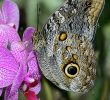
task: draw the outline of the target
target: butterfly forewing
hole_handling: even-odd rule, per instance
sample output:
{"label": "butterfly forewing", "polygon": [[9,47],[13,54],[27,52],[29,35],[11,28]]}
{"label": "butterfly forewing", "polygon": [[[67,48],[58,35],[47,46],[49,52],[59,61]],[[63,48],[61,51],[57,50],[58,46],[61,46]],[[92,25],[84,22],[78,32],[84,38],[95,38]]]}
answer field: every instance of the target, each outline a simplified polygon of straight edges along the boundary
{"label": "butterfly forewing", "polygon": [[34,37],[34,42],[35,48],[37,52],[39,65],[40,65],[41,70],[46,78],[53,82],[54,84],[63,89],[68,91],[81,92],[85,93],[86,92],[93,86],[96,74],[96,63],[94,51],[92,44],[93,35],[94,33],[96,24],[102,8],[104,3],[104,0],[68,0],[64,2],[64,3],[58,10],[53,13],[44,26],[41,32]]}

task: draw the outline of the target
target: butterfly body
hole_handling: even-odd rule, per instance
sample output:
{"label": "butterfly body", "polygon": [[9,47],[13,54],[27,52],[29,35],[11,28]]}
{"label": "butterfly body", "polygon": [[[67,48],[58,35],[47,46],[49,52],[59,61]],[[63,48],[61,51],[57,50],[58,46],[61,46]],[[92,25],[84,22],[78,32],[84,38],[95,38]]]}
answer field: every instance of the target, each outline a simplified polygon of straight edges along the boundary
{"label": "butterfly body", "polygon": [[56,12],[52,14],[52,15],[48,20],[48,21],[44,26],[40,34],[36,34],[34,41],[35,49],[37,50],[38,60],[41,70],[46,78],[50,80],[52,82],[57,86],[63,89],[68,91],[72,91],[81,93],[81,92],[85,93],[86,92],[93,86],[96,75],[96,63],[94,51],[92,44],[93,35],[95,30],[95,25],[96,27],[98,17],[101,11],[103,3],[103,0],[67,0]]}

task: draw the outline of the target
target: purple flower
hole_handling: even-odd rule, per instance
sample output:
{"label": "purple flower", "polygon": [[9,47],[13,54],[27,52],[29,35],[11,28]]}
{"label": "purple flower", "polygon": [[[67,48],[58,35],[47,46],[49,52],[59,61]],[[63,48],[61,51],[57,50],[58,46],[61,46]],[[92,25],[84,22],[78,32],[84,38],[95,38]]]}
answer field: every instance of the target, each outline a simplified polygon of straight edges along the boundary
{"label": "purple flower", "polygon": [[8,25],[13,27],[17,29],[15,30],[18,30],[19,24],[19,10],[16,4],[16,3],[13,2],[9,0],[4,0],[2,7],[0,11],[0,25]]}
{"label": "purple flower", "polygon": [[[11,55],[8,56],[11,56],[12,55],[13,57],[16,61],[18,68],[16,71],[17,74],[15,74],[12,76],[16,76],[12,79],[11,83],[8,84],[6,90],[5,96],[5,100],[12,100],[16,98],[18,93],[18,89],[19,89],[25,94],[31,91],[32,91],[36,94],[38,94],[40,90],[41,86],[40,85],[40,78],[41,76],[39,71],[37,62],[36,57],[34,51],[28,51],[30,50],[26,47],[28,47],[31,41],[27,41],[27,40],[23,42],[12,42],[10,47],[10,51],[8,51],[12,54]],[[27,36],[22,39],[28,38],[30,40],[28,37],[28,35],[30,31],[31,30],[35,30],[32,28],[27,28],[25,32],[24,36]],[[14,60],[10,61],[10,62],[14,62],[12,61]],[[13,75],[11,74],[10,72],[10,75]],[[3,72],[6,73],[8,72]],[[26,33],[27,35],[25,35]],[[14,66],[13,64],[12,66]],[[8,82],[8,79],[7,80]]]}
{"label": "purple flower", "polygon": [[17,32],[19,25],[19,11],[17,5],[13,2],[12,2],[9,0],[4,0],[3,4],[0,11],[0,47],[1,45],[7,47],[10,41],[10,43],[13,41],[20,41],[20,38]]}
{"label": "purple flower", "polygon": [[2,94],[2,91],[4,87],[5,89],[5,95],[4,100],[18,100],[18,90],[22,91],[24,94],[26,98],[26,100],[37,100],[37,98],[34,94],[38,94],[41,88],[40,80],[41,76],[38,65],[36,57],[36,53],[33,51],[32,38],[33,34],[35,31],[35,29],[31,27],[28,27],[25,31],[23,35],[23,39],[21,40],[17,32],[19,21],[19,11],[17,5],[9,0],[4,0],[3,6],[2,7],[0,11],[0,94]]}

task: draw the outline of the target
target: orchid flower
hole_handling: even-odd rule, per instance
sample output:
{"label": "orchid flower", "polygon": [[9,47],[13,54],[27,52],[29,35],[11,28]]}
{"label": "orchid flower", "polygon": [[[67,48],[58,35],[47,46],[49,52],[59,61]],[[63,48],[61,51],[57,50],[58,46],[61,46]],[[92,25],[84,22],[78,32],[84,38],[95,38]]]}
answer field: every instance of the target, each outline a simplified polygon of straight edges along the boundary
{"label": "orchid flower", "polygon": [[13,2],[9,0],[4,0],[4,1],[0,10],[0,47],[1,45],[7,47],[10,41],[10,43],[13,41],[20,41],[20,38],[17,32],[19,25],[19,10],[16,4]]}
{"label": "orchid flower", "polygon": [[9,0],[4,0],[3,5],[0,11],[0,94],[2,94],[2,91],[4,87],[5,89],[5,95],[4,100],[18,100],[18,91],[20,90],[25,95],[26,99],[27,100],[38,100],[38,97],[37,99],[36,94],[38,94],[41,88],[40,80],[41,76],[39,69],[38,64],[36,57],[37,57],[35,52],[33,51],[32,38],[33,34],[35,31],[35,29],[31,27],[28,27],[25,31],[23,35],[23,39],[21,40],[17,32],[19,24],[19,11],[17,5],[13,2]]}
{"label": "orchid flower", "polygon": [[14,27],[17,31],[18,30],[19,24],[19,10],[16,4],[16,3],[13,2],[9,0],[4,0],[4,1],[1,8],[0,13],[0,25],[6,25]]}
{"label": "orchid flower", "polygon": [[[41,88],[40,80],[41,76],[38,68],[38,65],[35,54],[36,55],[34,51],[29,51],[27,47],[30,43],[31,42],[25,41],[23,42],[12,42],[10,48],[11,56],[12,54],[13,58],[15,58],[18,68],[16,71],[17,74],[10,73],[11,76],[15,76],[10,83],[6,89],[5,96],[5,100],[17,100],[18,90],[22,91],[27,99],[32,100],[37,100],[35,96],[35,94],[38,94]],[[28,30],[35,30],[31,28],[27,28],[25,34],[26,34],[24,38],[23,39],[28,37],[28,34],[30,34],[30,31]],[[4,62],[4,64],[6,60],[5,58]],[[28,42],[28,44],[26,43],[24,42]],[[30,40],[29,37],[28,39]],[[9,61],[12,62],[14,61]],[[6,73],[8,72],[3,72]],[[33,99],[28,99],[31,98]],[[12,66],[14,66],[13,64]],[[4,87],[3,85],[2,87]],[[7,80],[8,82],[8,79]]]}

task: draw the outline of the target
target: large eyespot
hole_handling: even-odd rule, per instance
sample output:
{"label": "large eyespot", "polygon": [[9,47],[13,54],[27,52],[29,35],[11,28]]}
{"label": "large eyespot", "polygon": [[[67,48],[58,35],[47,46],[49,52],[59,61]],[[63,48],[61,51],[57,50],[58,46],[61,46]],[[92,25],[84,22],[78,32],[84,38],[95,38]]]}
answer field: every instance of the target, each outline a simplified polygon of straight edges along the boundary
{"label": "large eyespot", "polygon": [[71,78],[72,78],[76,77],[79,72],[80,69],[78,65],[73,63],[69,63],[71,64],[66,65],[64,70],[66,75],[67,76]]}

